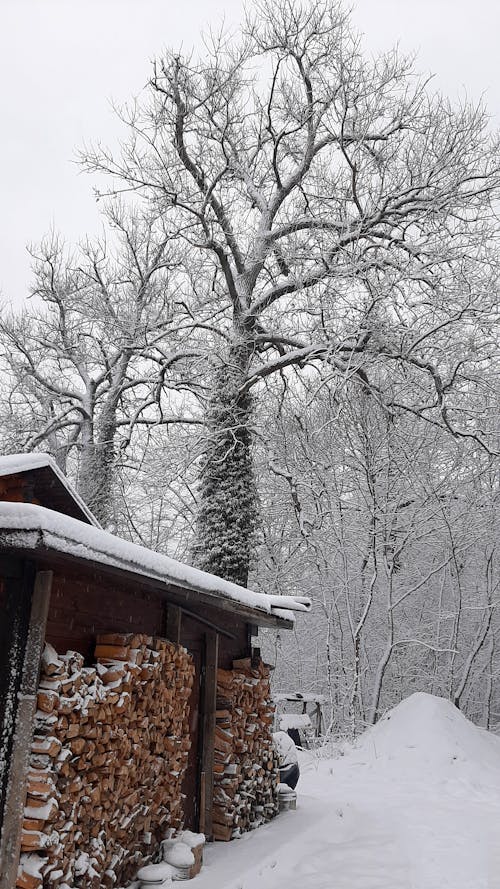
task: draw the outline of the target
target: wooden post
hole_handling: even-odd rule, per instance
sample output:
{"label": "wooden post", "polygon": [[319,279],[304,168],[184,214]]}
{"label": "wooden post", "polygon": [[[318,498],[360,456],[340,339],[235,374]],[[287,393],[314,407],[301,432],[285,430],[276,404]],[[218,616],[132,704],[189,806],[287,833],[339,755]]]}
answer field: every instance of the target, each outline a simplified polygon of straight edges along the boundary
{"label": "wooden post", "polygon": [[206,775],[205,771],[201,771],[200,776],[200,803],[199,826],[199,832],[206,834],[206,826],[205,822],[206,814]]}
{"label": "wooden post", "polygon": [[315,711],[315,720],[316,724],[315,729],[315,736],[318,737],[320,736],[321,715],[321,711],[319,702],[316,702]]}
{"label": "wooden post", "polygon": [[28,633],[32,595],[35,573],[31,563],[19,558],[0,556],[0,567],[2,608],[0,624],[0,836],[3,828],[5,807],[9,777],[9,765],[11,760],[24,658]]}
{"label": "wooden post", "polygon": [[4,811],[3,828],[0,841],[0,889],[12,889],[16,883],[21,844],[22,825],[26,795],[27,778],[34,723],[41,656],[43,651],[52,580],[52,571],[43,571],[36,574],[31,601],[30,617],[18,697],[18,703],[10,762],[8,766],[8,779]]}
{"label": "wooden post", "polygon": [[216,719],[217,674],[218,658],[218,648],[219,638],[217,632],[211,631],[205,634],[205,674],[203,692],[203,742],[201,772],[203,776],[201,800],[203,807],[200,811],[200,822],[203,826],[203,831],[208,839],[212,839],[213,791],[214,780],[213,775],[214,753],[214,743]]}
{"label": "wooden post", "polygon": [[166,619],[166,625],[165,632],[166,638],[179,645],[181,638],[181,631],[182,613],[181,608],[173,604],[167,603],[165,611]]}

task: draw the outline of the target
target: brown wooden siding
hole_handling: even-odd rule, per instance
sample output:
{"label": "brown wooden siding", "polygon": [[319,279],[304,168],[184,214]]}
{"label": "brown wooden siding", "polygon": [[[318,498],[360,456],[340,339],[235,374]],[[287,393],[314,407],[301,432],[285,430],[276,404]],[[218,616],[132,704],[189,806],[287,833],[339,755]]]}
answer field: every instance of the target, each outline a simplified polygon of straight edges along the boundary
{"label": "brown wooden siding", "polygon": [[148,592],[128,588],[111,582],[97,571],[91,570],[87,572],[57,569],[54,576],[52,596],[47,628],[47,639],[61,654],[70,648],[80,652],[88,659],[92,658],[96,635],[110,631],[144,633],[151,635],[163,635],[163,604],[160,597]]}
{"label": "brown wooden siding", "polygon": [[6,476],[0,476],[0,500],[15,502],[22,502],[40,505],[78,519],[89,524],[89,517],[50,466],[43,466],[19,473]]}
{"label": "brown wooden siding", "polygon": [[[167,602],[161,594],[134,588],[129,584],[121,584],[93,569],[86,571],[71,569],[65,566],[55,568],[50,610],[47,629],[47,640],[60,652],[72,649],[79,651],[87,658],[92,658],[95,635],[111,631],[143,633],[165,636],[165,611]],[[190,650],[199,650],[203,642],[206,630],[205,620],[235,637],[233,639],[221,634],[219,645],[219,666],[230,669],[233,659],[248,654],[248,625],[243,619],[230,612],[204,605],[199,607],[200,622],[190,615],[182,615],[180,642]],[[194,606],[190,603],[191,612]]]}
{"label": "brown wooden siding", "polygon": [[25,477],[18,475],[11,475],[13,476],[0,477],[0,500],[12,502],[31,502],[32,492]]}

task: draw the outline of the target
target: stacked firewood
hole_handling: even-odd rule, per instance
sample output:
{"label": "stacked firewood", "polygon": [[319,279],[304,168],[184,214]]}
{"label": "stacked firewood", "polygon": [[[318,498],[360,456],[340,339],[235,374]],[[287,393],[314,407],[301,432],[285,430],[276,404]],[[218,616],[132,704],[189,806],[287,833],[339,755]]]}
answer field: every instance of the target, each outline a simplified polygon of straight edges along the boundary
{"label": "stacked firewood", "polygon": [[22,853],[17,886],[21,889],[44,887],[115,887],[127,882],[156,851],[156,843],[166,837],[168,828],[178,828],[182,818],[181,786],[187,763],[190,742],[188,716],[194,669],[190,655],[182,648],[164,640],[138,635],[109,634],[98,637],[95,652],[96,666],[84,667],[83,657],[75,651],[59,657],[49,644],[45,648],[38,694],[35,732],[32,748],[22,840]]}
{"label": "stacked firewood", "polygon": [[231,840],[271,819],[278,813],[277,787],[279,782],[278,763],[272,740],[273,706],[270,697],[269,668],[260,661],[245,658],[233,662],[233,670],[217,670],[217,703],[215,736],[213,830],[214,838],[218,840]]}

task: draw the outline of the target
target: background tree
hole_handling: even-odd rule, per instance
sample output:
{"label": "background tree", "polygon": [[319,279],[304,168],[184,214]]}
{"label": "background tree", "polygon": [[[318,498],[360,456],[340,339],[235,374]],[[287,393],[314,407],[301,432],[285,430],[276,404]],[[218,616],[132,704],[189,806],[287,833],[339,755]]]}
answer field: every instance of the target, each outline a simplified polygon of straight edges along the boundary
{"label": "background tree", "polygon": [[113,478],[138,429],[181,422],[196,424],[197,398],[187,404],[187,392],[196,392],[196,371],[187,362],[199,353],[192,338],[187,346],[184,341],[192,325],[188,318],[182,326],[179,311],[175,308],[176,323],[173,327],[174,306],[181,286],[179,251],[166,231],[149,217],[132,214],[117,206],[107,209],[111,233],[96,243],[85,242],[75,253],[68,255],[58,237],[49,238],[33,254],[35,283],[32,292],[42,307],[23,314],[5,316],[0,322],[1,361],[9,382],[9,397],[5,407],[4,448],[8,450],[48,447],[62,468],[76,475],[78,489],[98,518],[106,524],[113,516]]}
{"label": "background tree", "polygon": [[[500,718],[500,702],[497,689],[498,594],[500,578],[495,561],[498,545],[498,463],[473,441],[455,440],[446,431],[410,418],[404,411],[389,420],[385,411],[350,383],[343,395],[327,379],[311,375],[285,402],[276,384],[267,401],[270,414],[263,422],[272,456],[269,460],[267,445],[258,448],[260,486],[264,517],[264,545],[252,583],[277,593],[286,590],[313,596],[314,613],[295,634],[282,639],[275,680],[277,687],[320,692],[331,702],[327,715],[335,732],[357,733],[413,691],[428,691],[451,699],[472,718],[486,725]],[[272,638],[264,643],[270,657],[276,641]]]}

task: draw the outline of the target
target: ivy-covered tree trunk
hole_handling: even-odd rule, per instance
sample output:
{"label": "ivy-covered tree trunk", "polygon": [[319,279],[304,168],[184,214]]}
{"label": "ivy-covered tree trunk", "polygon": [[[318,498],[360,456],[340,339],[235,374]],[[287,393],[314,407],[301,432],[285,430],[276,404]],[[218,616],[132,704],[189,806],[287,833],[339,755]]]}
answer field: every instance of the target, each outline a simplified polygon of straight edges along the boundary
{"label": "ivy-covered tree trunk", "polygon": [[231,349],[226,362],[220,368],[207,413],[206,424],[206,441],[200,475],[200,507],[197,522],[197,535],[194,550],[195,561],[202,569],[244,586],[247,584],[250,563],[255,546],[258,515],[258,500],[251,451],[251,435],[252,399],[248,392],[242,392],[252,348],[241,342]]}
{"label": "ivy-covered tree trunk", "polygon": [[116,421],[114,413],[107,411],[100,419],[99,426],[96,431],[93,423],[87,423],[83,430],[78,483],[78,490],[87,505],[103,527],[107,527],[112,519],[113,481],[115,454]]}
{"label": "ivy-covered tree trunk", "polygon": [[114,456],[113,446],[107,442],[97,441],[89,444],[81,453],[78,490],[83,499],[100,523],[106,528],[111,519],[112,507],[113,472]]}

